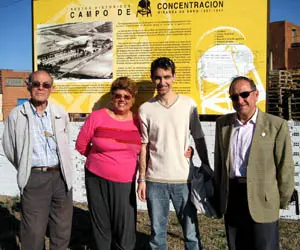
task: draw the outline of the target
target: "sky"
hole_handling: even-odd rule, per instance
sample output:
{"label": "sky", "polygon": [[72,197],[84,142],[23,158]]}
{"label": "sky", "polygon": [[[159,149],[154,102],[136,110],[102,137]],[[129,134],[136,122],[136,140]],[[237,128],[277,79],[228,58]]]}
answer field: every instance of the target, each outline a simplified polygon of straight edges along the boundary
{"label": "sky", "polygon": [[[0,69],[11,69],[17,71],[32,71],[32,35],[31,12],[31,0],[0,0]],[[270,0],[270,21],[277,21],[286,20],[300,26],[300,17],[299,13],[300,9],[300,0]]]}

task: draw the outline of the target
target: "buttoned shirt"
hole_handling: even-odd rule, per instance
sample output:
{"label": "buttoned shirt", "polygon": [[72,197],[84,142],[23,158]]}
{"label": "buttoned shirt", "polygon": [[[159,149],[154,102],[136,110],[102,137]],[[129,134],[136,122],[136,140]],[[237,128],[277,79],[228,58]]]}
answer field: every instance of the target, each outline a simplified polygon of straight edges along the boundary
{"label": "buttoned shirt", "polygon": [[230,146],[230,178],[239,177],[247,177],[247,168],[250,150],[251,145],[255,127],[258,113],[258,109],[257,108],[254,114],[251,119],[244,124],[237,118],[236,118],[234,126],[232,130]]}
{"label": "buttoned shirt", "polygon": [[32,166],[38,167],[41,166],[50,166],[57,165],[59,162],[57,151],[57,146],[55,137],[53,131],[51,121],[51,115],[47,106],[43,114],[41,116],[36,109],[31,103],[31,107],[34,115],[33,138],[33,147],[32,162]]}

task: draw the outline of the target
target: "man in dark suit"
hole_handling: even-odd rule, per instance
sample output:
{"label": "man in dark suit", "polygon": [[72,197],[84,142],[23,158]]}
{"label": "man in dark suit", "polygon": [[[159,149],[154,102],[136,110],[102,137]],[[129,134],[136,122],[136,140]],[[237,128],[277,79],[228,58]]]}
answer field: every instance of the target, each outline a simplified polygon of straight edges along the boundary
{"label": "man in dark suit", "polygon": [[294,186],[294,167],[290,137],[287,122],[280,118],[260,111],[256,105],[259,93],[253,80],[240,75],[232,80],[229,90],[230,97],[236,113],[228,114],[218,118],[216,123],[215,150],[215,194],[218,212],[225,217],[225,224],[228,246],[230,250],[254,250],[279,250],[279,238],[278,221],[280,208],[284,208],[288,205]]}

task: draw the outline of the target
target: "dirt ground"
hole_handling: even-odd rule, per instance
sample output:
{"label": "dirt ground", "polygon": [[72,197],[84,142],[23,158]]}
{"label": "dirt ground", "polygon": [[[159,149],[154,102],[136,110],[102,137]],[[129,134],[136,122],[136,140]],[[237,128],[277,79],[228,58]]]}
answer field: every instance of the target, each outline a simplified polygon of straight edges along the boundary
{"label": "dirt ground", "polygon": [[[0,250],[19,250],[20,248],[19,240],[20,208],[20,204],[19,199],[5,196],[0,196]],[[92,243],[90,222],[87,208],[87,204],[78,203],[74,203],[74,209],[72,229],[72,233],[69,248],[71,250],[87,250],[91,249],[91,243]],[[204,249],[213,250],[220,250],[227,249],[225,233],[223,220],[209,219],[204,216],[200,215],[198,216],[200,228],[202,244]],[[300,243],[300,221],[285,220],[281,220],[280,225],[281,249],[286,250],[295,250],[299,249]],[[147,211],[138,211],[137,226],[137,239],[136,250],[142,250],[147,249],[150,233],[150,223]],[[174,213],[175,212],[170,212],[168,230],[168,248],[172,250],[183,250],[184,246],[181,228]],[[46,237],[45,249],[48,250],[48,238]]]}

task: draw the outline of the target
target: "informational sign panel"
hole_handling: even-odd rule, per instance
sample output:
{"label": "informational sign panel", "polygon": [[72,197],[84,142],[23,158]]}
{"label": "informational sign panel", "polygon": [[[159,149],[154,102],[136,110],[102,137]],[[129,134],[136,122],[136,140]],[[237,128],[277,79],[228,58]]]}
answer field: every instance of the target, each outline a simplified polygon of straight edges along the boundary
{"label": "informational sign panel", "polygon": [[268,0],[210,0],[205,1],[149,0],[33,0],[34,59],[35,69],[43,69],[49,71],[55,79],[55,90],[51,97],[53,101],[58,103],[65,107],[68,112],[77,113],[88,113],[108,103],[110,98],[108,94],[112,80],[121,76],[127,76],[137,81],[139,86],[138,104],[151,97],[155,94],[150,81],[150,63],[158,57],[169,57],[175,61],[176,67],[176,79],[173,87],[176,92],[192,97],[197,103],[200,114],[224,114],[232,111],[232,107],[228,92],[229,83],[234,76],[245,75],[253,79],[257,85],[259,92],[259,107],[265,111],[266,89],[267,27]]}
{"label": "informational sign panel", "polygon": [[24,86],[24,82],[23,78],[16,78],[10,77],[12,78],[5,78],[5,86],[18,86],[16,87],[22,86],[22,87]]}

